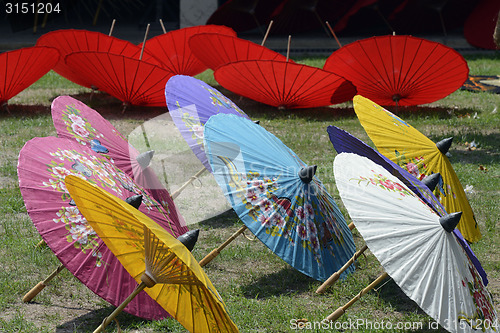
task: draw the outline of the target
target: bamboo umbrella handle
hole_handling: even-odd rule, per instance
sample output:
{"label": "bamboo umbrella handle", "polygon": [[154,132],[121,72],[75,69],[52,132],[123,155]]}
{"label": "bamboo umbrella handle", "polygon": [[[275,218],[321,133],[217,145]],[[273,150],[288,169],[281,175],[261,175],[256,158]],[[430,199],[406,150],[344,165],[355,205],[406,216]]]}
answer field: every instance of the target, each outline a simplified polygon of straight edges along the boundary
{"label": "bamboo umbrella handle", "polygon": [[261,43],[261,46],[264,46],[265,43],[269,34],[271,27],[273,23],[273,20],[271,20],[269,24],[263,39]]}
{"label": "bamboo umbrella handle", "polygon": [[113,19],[111,25],[110,30],[108,36],[112,36],[112,35],[116,21],[116,19]]}
{"label": "bamboo umbrella handle", "polygon": [[342,273],[346,270],[347,270],[362,253],[368,249],[367,245],[365,244],[361,249],[354,254],[352,258],[347,261],[345,265],[339,269],[339,270],[331,275],[316,291],[316,293],[320,294],[324,293],[327,288],[328,287],[336,282]]}
{"label": "bamboo umbrella handle", "polygon": [[362,297],[364,295],[374,288],[376,286],[383,280],[389,276],[386,272],[382,274],[379,277],[366,287],[357,295],[353,298],[347,303],[343,306],[340,307],[326,318],[326,320],[330,321],[334,321],[338,319],[340,316],[344,314],[346,310]]}
{"label": "bamboo umbrella handle", "polygon": [[334,31],[330,25],[328,21],[325,22],[334,38],[337,43],[340,49],[341,47],[342,49],[342,46],[336,35]]}
{"label": "bamboo umbrella handle", "polygon": [[231,242],[239,235],[244,232],[247,228],[247,227],[248,226],[244,225],[239,229],[230,237],[222,244],[217,248],[212,251],[199,262],[199,265],[203,267],[207,264],[213,259]]}
{"label": "bamboo umbrella handle", "polygon": [[64,269],[64,265],[61,264],[58,268],[54,271],[43,281],[41,281],[27,293],[25,295],[22,300],[24,301],[22,302],[28,302],[32,300],[39,292],[43,290],[52,279],[58,274],[59,274],[62,269]]}
{"label": "bamboo umbrella handle", "polygon": [[147,287],[146,283],[145,282],[141,282],[129,296],[107,317],[105,318],[101,324],[94,332],[95,333],[102,332],[105,328],[107,326],[114,320],[119,313],[123,311],[123,310],[132,300],[137,294]]}
{"label": "bamboo umbrella handle", "polygon": [[142,61],[143,54],[146,42],[150,27],[150,24],[148,23],[144,37],[141,50],[139,60]]}
{"label": "bamboo umbrella handle", "polygon": [[159,21],[164,34],[168,33],[167,32],[165,28],[164,24],[161,18],[160,17]]}
{"label": "bamboo umbrella handle", "polygon": [[171,198],[174,199],[190,184],[206,171],[207,169],[203,167],[203,168],[198,171],[195,175],[191,176],[189,180],[184,183],[181,187],[171,194]]}
{"label": "bamboo umbrella handle", "polygon": [[291,39],[291,35],[289,35],[288,38],[287,49],[286,58],[286,62],[290,61],[289,60],[290,51]]}

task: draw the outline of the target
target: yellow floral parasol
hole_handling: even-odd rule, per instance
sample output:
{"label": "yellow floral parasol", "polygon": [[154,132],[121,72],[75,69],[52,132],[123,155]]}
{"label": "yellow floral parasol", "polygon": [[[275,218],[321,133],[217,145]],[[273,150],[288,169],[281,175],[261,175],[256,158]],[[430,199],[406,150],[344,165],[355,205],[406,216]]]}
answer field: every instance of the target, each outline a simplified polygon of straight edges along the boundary
{"label": "yellow floral parasol", "polygon": [[[140,284],[128,299],[133,299],[135,293],[143,289],[190,332],[239,332],[226,311],[225,304],[209,279],[189,250],[180,242],[149,218],[123,201],[77,177],[67,176],[66,181],[67,189],[81,212],[95,231],[131,275]],[[110,315],[96,331],[100,331],[122,310],[120,305],[114,313]]]}

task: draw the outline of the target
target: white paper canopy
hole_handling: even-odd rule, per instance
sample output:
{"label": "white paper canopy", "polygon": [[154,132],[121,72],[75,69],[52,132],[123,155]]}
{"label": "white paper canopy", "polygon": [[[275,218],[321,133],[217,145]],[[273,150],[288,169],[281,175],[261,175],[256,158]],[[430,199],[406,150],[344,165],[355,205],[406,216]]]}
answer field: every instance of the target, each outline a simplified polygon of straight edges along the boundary
{"label": "white paper canopy", "polygon": [[341,197],[357,229],[362,235],[368,246],[387,272],[407,295],[442,326],[452,332],[472,332],[479,330],[486,332],[495,332],[498,328],[498,318],[492,303],[491,296],[484,286],[483,281],[453,233],[447,232],[440,223],[440,217],[397,179],[380,166],[368,159],[354,154],[342,153],[335,158],[334,165],[335,180]]}

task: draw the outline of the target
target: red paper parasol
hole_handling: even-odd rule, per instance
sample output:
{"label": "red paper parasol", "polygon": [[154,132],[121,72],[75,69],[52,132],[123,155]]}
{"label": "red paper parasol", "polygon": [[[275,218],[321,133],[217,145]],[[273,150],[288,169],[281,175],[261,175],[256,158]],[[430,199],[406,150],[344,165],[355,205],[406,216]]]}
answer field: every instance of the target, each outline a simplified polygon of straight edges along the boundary
{"label": "red paper parasol", "polygon": [[59,137],[70,139],[90,148],[103,156],[110,157],[118,168],[134,179],[138,185],[148,190],[157,202],[161,203],[172,221],[176,222],[176,230],[171,230],[177,234],[184,234],[188,230],[182,217],[179,213],[170,195],[149,165],[151,157],[148,152],[141,154],[128,142],[118,130],[97,112],[78,100],[68,96],[59,96],[52,103],[52,114],[53,122]]}
{"label": "red paper parasol", "polygon": [[[139,186],[128,176],[114,165],[108,158],[100,156],[90,149],[68,139],[49,137],[43,138],[35,138],[26,143],[20,152],[18,166],[19,186],[29,214],[35,226],[46,243],[69,271],[91,290],[110,303],[117,306],[133,291],[137,284],[116,258],[101,241],[72,202],[65,185],[65,177],[71,174],[87,180],[124,200],[135,195],[143,195],[139,210],[153,219],[175,237],[180,235],[171,231],[175,227],[160,204],[153,199],[150,194]],[[143,292],[126,307],[125,311],[137,316],[148,319],[160,319],[168,316],[167,312]]]}
{"label": "red paper parasol", "polygon": [[[77,73],[73,72],[72,68],[65,63],[64,57],[71,53],[81,51],[90,51],[105,52],[115,54],[119,54],[138,59],[141,52],[141,48],[127,41],[110,36],[102,33],[85,30],[66,29],[64,30],[58,30],[47,33],[43,35],[38,39],[36,44],[42,46],[49,46],[57,48],[62,56],[54,69],[57,73],[71,81],[91,89],[95,84],[94,80],[87,80]],[[143,55],[143,60],[160,66],[161,63],[146,51]]]}
{"label": "red paper parasol", "polygon": [[0,105],[6,104],[8,100],[16,95],[28,87],[39,79],[51,69],[55,66],[59,58],[59,53],[56,49],[47,47],[40,47],[37,46],[33,47],[22,48],[17,50],[5,52],[0,55]]}
{"label": "red paper parasol", "polygon": [[285,61],[286,57],[265,47],[247,40],[233,36],[229,36],[213,33],[202,33],[194,36],[189,39],[189,45],[193,53],[209,68],[213,70],[225,64],[243,60],[276,60]]}
{"label": "red paper parasol", "polygon": [[474,46],[486,49],[496,49],[496,45],[493,36],[495,28],[500,12],[500,1],[496,0],[482,0],[470,14],[465,22],[464,29],[464,36],[469,43]]}
{"label": "red paper parasol", "polygon": [[222,66],[214,72],[215,79],[224,87],[229,90],[262,103],[283,108],[308,108],[325,106],[344,102],[352,99],[356,92],[355,87],[343,78],[330,72],[315,67],[283,61],[257,60],[236,62]]}
{"label": "red paper parasol", "polygon": [[122,101],[126,107],[127,104],[135,105],[165,107],[164,87],[169,78],[175,74],[163,68],[145,61],[125,56],[102,52],[83,51],[69,54],[65,58],[65,63],[73,69],[73,71],[86,80],[95,82],[95,86],[100,90],[104,91]]}
{"label": "red paper parasol", "polygon": [[[209,32],[224,35],[236,36],[235,31],[225,26],[209,25],[185,28],[176,30],[157,36],[146,41],[145,50],[156,56],[159,60],[163,62],[163,66],[172,72],[176,74],[193,76],[206,70],[207,68],[191,51],[188,45],[188,41],[190,37],[199,33]],[[139,46],[142,47],[142,42]]]}
{"label": "red paper parasol", "polygon": [[423,39],[409,36],[394,36],[390,35],[370,38],[351,43],[332,53],[325,63],[324,68],[344,77],[356,86],[359,94],[368,98],[381,105],[397,105],[404,106],[430,103],[445,97],[462,86],[468,76],[468,65],[462,56],[452,49],[441,44]]}

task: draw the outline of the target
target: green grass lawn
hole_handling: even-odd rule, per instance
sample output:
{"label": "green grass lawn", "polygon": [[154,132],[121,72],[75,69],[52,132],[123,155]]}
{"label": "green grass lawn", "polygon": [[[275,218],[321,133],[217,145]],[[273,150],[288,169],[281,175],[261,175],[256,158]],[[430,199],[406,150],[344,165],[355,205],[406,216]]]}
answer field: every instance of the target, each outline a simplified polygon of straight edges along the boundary
{"label": "green grass lawn", "polygon": [[[24,294],[56,268],[59,262],[48,247],[35,247],[41,239],[28,216],[18,186],[16,166],[18,154],[24,143],[35,137],[56,135],[50,115],[50,102],[59,95],[71,95],[97,110],[126,136],[143,122],[164,113],[167,109],[131,107],[122,115],[119,101],[104,94],[94,94],[90,101],[90,90],[78,86],[62,78],[52,71],[10,101],[10,114],[0,113],[0,259],[0,332],[92,332],[114,308],[93,294],[68,272],[63,270],[31,303],[25,304],[21,300]],[[359,260],[356,271],[320,296],[314,292],[321,283],[299,273],[275,255],[260,242],[240,236],[204,269],[226,303],[228,311],[241,332],[291,332],[296,319],[304,318],[311,322],[318,322],[353,297],[384,270],[370,252]],[[450,160],[463,186],[474,186],[469,198],[484,238],[472,246],[488,275],[489,289],[493,296],[496,308],[500,313],[500,95],[459,90],[441,100],[424,106],[397,109],[400,116],[435,142],[449,136],[454,136]],[[278,110],[235,95],[223,89],[215,82],[211,70],[198,76],[222,91],[263,127],[278,137],[307,163],[318,165],[318,174],[350,222],[334,184],[333,161],[336,154],[326,132],[327,125],[335,125],[371,144],[353,111],[351,102],[328,108],[294,110]],[[347,323],[360,321],[367,325],[357,327],[362,331],[374,331],[383,323],[390,323],[393,328],[379,331],[438,332],[443,330],[403,293],[392,280],[388,280],[352,306],[339,320],[341,331],[352,331]],[[199,260],[220,244],[242,225],[235,214],[230,211],[217,216],[208,218],[188,227],[201,229],[200,238],[193,254]],[[182,326],[172,319],[148,322],[122,312],[118,319],[123,332],[185,332]],[[498,54],[467,56],[471,75],[500,75],[500,58]],[[324,57],[299,60],[319,67],[324,63]],[[353,235],[358,248],[365,243],[355,229]],[[465,146],[474,140],[479,148],[470,152]],[[115,323],[106,332],[117,331]],[[402,329],[394,329],[400,323]]]}

